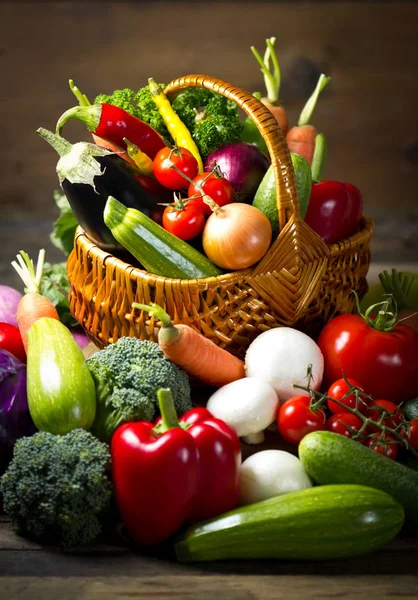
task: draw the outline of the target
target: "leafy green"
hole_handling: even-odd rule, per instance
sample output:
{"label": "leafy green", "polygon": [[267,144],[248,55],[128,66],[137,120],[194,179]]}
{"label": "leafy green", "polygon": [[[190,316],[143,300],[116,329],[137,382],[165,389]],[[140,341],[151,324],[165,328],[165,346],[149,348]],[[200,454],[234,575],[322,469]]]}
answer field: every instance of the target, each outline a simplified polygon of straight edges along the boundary
{"label": "leafy green", "polygon": [[53,245],[64,252],[65,255],[69,255],[73,248],[75,231],[78,223],[73,213],[70,205],[65,195],[58,190],[54,190],[54,199],[60,211],[60,215],[53,225],[53,230],[50,235],[50,239]]}
{"label": "leafy green", "polygon": [[65,261],[57,264],[44,263],[43,274],[40,285],[40,293],[49,299],[56,308],[61,322],[68,327],[74,327],[79,325],[70,312],[69,296],[70,286],[67,274]]}

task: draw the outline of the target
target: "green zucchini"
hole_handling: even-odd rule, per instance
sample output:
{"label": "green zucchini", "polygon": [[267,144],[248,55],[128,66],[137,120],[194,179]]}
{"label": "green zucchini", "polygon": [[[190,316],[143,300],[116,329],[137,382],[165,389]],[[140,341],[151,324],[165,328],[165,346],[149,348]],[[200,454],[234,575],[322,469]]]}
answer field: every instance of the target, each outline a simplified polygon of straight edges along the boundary
{"label": "green zucchini", "polygon": [[148,271],[154,274],[172,278],[187,279],[197,279],[220,275],[222,271],[205,256],[184,241],[171,234],[140,211],[132,208],[128,208],[109,195],[104,212],[104,221],[111,231],[116,240],[134,256],[144,267]]}
{"label": "green zucchini", "polygon": [[333,484],[350,484],[367,485],[386,492],[392,496],[403,506],[407,520],[418,524],[418,473],[403,465],[375,452],[359,443],[339,434],[323,431],[317,431],[309,434],[302,439],[298,449],[300,459],[305,469],[314,481],[322,485]]}
{"label": "green zucchini", "polygon": [[27,382],[28,407],[33,422],[38,429],[57,435],[64,435],[74,429],[79,428],[89,430],[94,420],[96,412],[96,392],[93,379],[82,352],[73,338],[69,329],[56,319],[45,317],[37,320],[28,330]]}
{"label": "green zucchini", "polygon": [[177,558],[180,562],[190,562],[229,559],[252,559],[271,558],[305,560],[325,560],[351,557],[375,550],[395,537],[403,526],[404,516],[402,507],[388,494],[368,487],[351,485],[336,485],[309,488],[238,508],[223,515],[191,527],[177,540],[175,547]]}

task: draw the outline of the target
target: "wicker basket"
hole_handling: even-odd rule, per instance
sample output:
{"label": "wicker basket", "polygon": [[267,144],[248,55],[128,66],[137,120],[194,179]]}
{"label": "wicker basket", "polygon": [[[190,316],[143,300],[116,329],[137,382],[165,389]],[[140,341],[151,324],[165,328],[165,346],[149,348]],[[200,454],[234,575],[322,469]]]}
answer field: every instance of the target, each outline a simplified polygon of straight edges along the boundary
{"label": "wicker basket", "polygon": [[273,327],[293,326],[315,337],[326,321],[339,313],[353,312],[355,304],[352,289],[363,295],[367,288],[366,277],[370,261],[369,246],[373,228],[373,221],[364,214],[359,233],[329,246],[300,218],[294,173],[288,149],[280,129],[270,111],[252,95],[226,82],[203,75],[191,75],[172,81],[165,91],[171,96],[190,86],[204,87],[230,98],[253,119],[266,141],[276,177],[280,233],[265,256],[255,267],[210,278],[197,280],[179,280],[154,275],[124,262],[100,248],[88,238],[81,228],[77,230],[74,249],[68,259],[67,268],[71,286],[70,307],[72,313],[93,341],[101,348],[123,336],[135,336],[142,339],[157,340],[158,324],[146,313],[132,309],[131,302],[148,303],[152,301],[164,307],[174,321],[188,324],[207,337],[237,356],[243,356],[250,342],[259,334]]}

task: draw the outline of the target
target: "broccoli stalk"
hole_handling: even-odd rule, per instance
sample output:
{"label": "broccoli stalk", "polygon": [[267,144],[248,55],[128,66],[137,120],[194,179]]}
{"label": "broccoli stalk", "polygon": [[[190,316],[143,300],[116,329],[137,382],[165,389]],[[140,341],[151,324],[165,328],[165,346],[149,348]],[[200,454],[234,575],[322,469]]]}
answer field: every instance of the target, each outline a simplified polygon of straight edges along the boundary
{"label": "broccoli stalk", "polygon": [[157,391],[161,388],[171,388],[177,413],[181,415],[191,408],[190,386],[187,374],[167,359],[157,343],[123,336],[115,343],[94,354],[86,361],[96,386],[97,407],[96,416],[91,432],[103,441],[108,441],[116,429],[125,422],[138,421],[151,421],[156,415],[158,411]]}
{"label": "broccoli stalk", "polygon": [[1,489],[6,514],[11,518],[14,527],[19,533],[47,543],[57,543],[64,547],[84,545],[93,540],[101,531],[101,521],[110,509],[112,490],[110,479],[110,454],[107,445],[98,441],[94,436],[82,429],[76,429],[63,436],[40,432],[30,437],[21,438],[15,445],[13,459],[1,481]]}

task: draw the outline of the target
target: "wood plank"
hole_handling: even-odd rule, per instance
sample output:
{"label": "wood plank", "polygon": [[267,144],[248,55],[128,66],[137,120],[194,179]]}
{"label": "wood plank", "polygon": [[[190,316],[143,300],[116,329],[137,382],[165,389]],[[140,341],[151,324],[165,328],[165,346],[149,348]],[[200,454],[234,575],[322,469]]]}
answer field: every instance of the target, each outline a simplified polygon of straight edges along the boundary
{"label": "wood plank", "polygon": [[394,598],[417,598],[418,577],[384,575],[372,577],[358,577],[342,576],[337,579],[330,576],[307,576],[303,577],[281,576],[278,580],[277,576],[249,576],[243,573],[239,577],[217,576],[200,576],[177,577],[169,576],[149,578],[134,578],[112,577],[105,580],[89,578],[72,577],[70,581],[60,578],[2,578],[2,591],[8,600],[40,599],[45,600],[56,600],[57,596],[64,600],[79,598],[86,600],[115,600],[133,598],[154,598],[158,600],[169,600],[174,598],[210,600],[220,598],[231,600],[252,600],[256,598],[282,600],[300,600],[300,598],[343,598],[347,600],[367,600],[371,597],[387,600]]}

